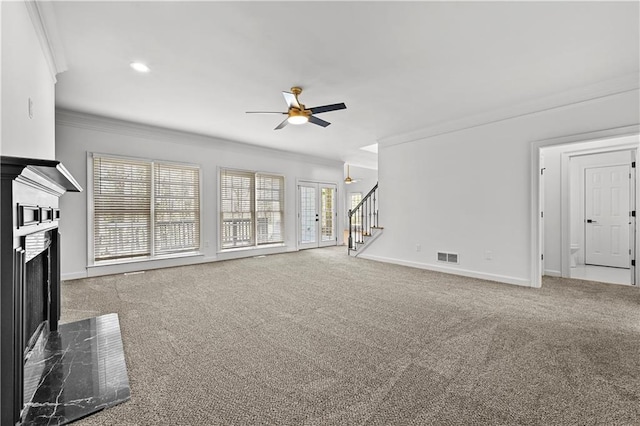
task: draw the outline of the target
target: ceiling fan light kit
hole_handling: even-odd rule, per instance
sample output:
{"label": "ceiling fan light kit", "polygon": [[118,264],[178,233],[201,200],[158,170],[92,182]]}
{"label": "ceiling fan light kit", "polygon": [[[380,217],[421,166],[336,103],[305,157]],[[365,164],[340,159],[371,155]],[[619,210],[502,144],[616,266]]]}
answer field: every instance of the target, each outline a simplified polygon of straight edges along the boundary
{"label": "ceiling fan light kit", "polygon": [[289,116],[288,116],[287,120],[290,124],[294,124],[297,125],[307,123],[309,120],[310,112],[308,111],[300,110],[296,110],[292,108],[289,112]]}
{"label": "ceiling fan light kit", "polygon": [[282,92],[285,99],[289,107],[287,112],[256,112],[250,111],[246,113],[279,114],[287,115],[287,118],[276,127],[275,130],[280,130],[288,124],[293,124],[297,125],[309,122],[326,128],[330,123],[324,120],[318,118],[312,115],[337,110],[346,109],[346,105],[342,103],[320,106],[307,109],[304,104],[299,103],[298,97],[302,92],[302,88],[296,86],[291,88],[291,92]]}

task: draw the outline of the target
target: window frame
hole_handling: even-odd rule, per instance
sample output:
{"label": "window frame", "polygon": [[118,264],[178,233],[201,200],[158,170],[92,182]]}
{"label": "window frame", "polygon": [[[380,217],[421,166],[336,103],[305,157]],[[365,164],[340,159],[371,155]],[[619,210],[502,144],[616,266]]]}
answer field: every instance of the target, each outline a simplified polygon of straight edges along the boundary
{"label": "window frame", "polygon": [[[353,192],[349,192],[348,206],[350,206],[346,209],[347,225],[348,223],[348,214],[349,210],[351,210],[358,204],[362,201],[363,193],[360,191],[355,191]],[[352,221],[352,225],[354,225],[357,227],[361,226],[361,217],[357,216],[356,215],[355,220]],[[355,196],[358,195],[360,199],[354,206],[353,202],[353,197]]]}
{"label": "window frame", "polygon": [[[218,235],[217,242],[217,251],[219,254],[237,251],[252,250],[274,247],[278,247],[285,246],[286,238],[286,205],[287,191],[286,187],[287,181],[285,174],[264,171],[241,169],[230,167],[225,167],[219,166],[217,172],[217,176],[218,180],[217,184],[218,198],[217,196],[218,205],[216,217],[216,222]],[[222,227],[223,223],[222,216],[223,214],[222,207],[222,179],[224,171],[235,172],[242,174],[251,175],[253,181],[251,186],[253,190],[251,203],[252,205],[252,222],[253,240],[252,244],[248,245],[233,247],[223,247],[223,232]],[[257,177],[260,175],[282,178],[282,193],[281,227],[282,241],[278,242],[274,242],[258,243],[258,230],[257,187]]]}
{"label": "window frame", "polygon": [[[203,241],[203,171],[200,164],[193,163],[172,161],[98,152],[87,151],[87,223],[87,267],[94,267],[153,261],[202,255]],[[112,158],[118,160],[126,160],[151,163],[150,202],[151,215],[149,232],[150,256],[120,258],[120,259],[95,260],[95,224],[94,219],[95,215],[94,196],[94,157]],[[198,218],[199,236],[198,247],[193,250],[187,250],[170,253],[156,254],[155,248],[155,169],[153,165],[157,163],[198,169]]]}

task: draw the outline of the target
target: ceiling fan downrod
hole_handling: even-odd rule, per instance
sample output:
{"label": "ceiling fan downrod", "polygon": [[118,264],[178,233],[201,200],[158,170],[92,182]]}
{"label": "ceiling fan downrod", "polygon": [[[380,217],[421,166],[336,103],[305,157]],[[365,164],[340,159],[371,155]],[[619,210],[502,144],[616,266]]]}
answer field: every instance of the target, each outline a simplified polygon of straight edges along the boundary
{"label": "ceiling fan downrod", "polygon": [[304,105],[299,102],[298,95],[300,95],[302,92],[302,88],[295,86],[291,88],[291,92],[295,97],[296,101],[300,107],[300,111],[304,111]]}

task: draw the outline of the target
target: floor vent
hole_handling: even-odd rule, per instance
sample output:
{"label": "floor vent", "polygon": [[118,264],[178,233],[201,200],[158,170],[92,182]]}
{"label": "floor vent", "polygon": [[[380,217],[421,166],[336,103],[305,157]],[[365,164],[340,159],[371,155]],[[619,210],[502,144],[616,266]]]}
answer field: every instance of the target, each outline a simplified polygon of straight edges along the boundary
{"label": "floor vent", "polygon": [[437,260],[441,262],[453,263],[457,264],[459,263],[458,258],[458,254],[454,253],[438,252],[437,255]]}

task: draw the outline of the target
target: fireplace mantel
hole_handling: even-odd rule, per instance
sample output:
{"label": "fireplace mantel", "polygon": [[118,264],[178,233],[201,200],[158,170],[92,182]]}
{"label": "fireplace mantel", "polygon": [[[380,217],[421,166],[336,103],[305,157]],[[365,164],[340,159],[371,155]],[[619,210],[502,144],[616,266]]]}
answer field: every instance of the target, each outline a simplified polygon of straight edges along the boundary
{"label": "fireplace mantel", "polygon": [[51,251],[48,281],[47,327],[51,330],[56,330],[60,314],[60,284],[58,222],[60,218],[59,199],[65,192],[79,192],[83,189],[59,161],[0,156],[0,363],[0,425],[14,425],[20,421],[20,415],[24,405],[23,385],[24,343],[22,334],[25,311],[24,292],[26,258],[25,253],[25,242],[28,235],[46,233],[51,236],[51,244],[46,248]]}
{"label": "fireplace mantel", "polygon": [[2,180],[6,178],[21,181],[27,184],[38,185],[45,191],[52,191],[60,195],[67,191],[72,192],[81,192],[82,188],[60,161],[37,159],[31,159],[19,157],[0,156],[0,171],[2,175]]}

